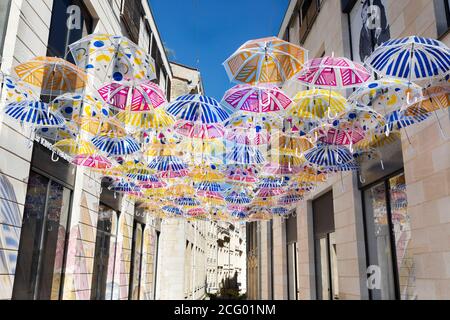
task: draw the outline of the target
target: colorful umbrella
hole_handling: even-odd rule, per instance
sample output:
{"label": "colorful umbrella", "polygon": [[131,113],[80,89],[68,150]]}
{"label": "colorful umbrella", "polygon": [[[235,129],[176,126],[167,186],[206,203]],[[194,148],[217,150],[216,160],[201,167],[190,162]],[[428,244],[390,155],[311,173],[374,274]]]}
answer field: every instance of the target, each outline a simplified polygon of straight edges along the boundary
{"label": "colorful umbrella", "polygon": [[205,124],[183,120],[179,120],[174,127],[176,132],[186,137],[190,138],[206,140],[221,138],[225,135],[225,129],[223,125],[219,123]]}
{"label": "colorful umbrella", "polygon": [[63,59],[51,57],[37,57],[14,68],[18,77],[26,83],[40,90],[42,95],[48,95],[52,96],[56,94],[79,91],[85,88],[87,83],[87,76],[83,70]]}
{"label": "colorful umbrella", "polygon": [[92,139],[92,142],[97,149],[105,153],[109,156],[119,156],[130,155],[136,153],[140,151],[140,146],[134,138],[130,136],[119,136],[114,133],[110,132],[110,133],[101,134],[100,136],[97,136]]}
{"label": "colorful umbrella", "polygon": [[278,204],[284,206],[293,205],[300,202],[304,200],[304,196],[299,194],[287,194],[282,196],[281,196],[279,200],[278,199]]}
{"label": "colorful umbrella", "polygon": [[201,204],[197,199],[190,197],[183,197],[179,198],[176,198],[175,200],[175,204],[179,205],[177,206],[190,207],[195,207],[200,205]]}
{"label": "colorful umbrella", "polygon": [[113,166],[110,160],[104,157],[97,155],[79,155],[74,158],[74,159],[72,163],[75,165],[82,167],[86,167],[86,168],[102,170],[109,169]]}
{"label": "colorful umbrella", "polygon": [[132,182],[122,181],[116,181],[108,187],[109,190],[116,193],[129,193],[136,194],[141,192],[141,190],[139,186]]}
{"label": "colorful umbrella", "polygon": [[18,103],[26,101],[36,101],[40,99],[34,92],[31,88],[29,88],[27,84],[20,80],[18,80],[8,75],[7,75],[0,71],[0,102],[11,103]]}
{"label": "colorful umbrella", "polygon": [[259,172],[258,171],[255,167],[250,166],[232,165],[228,165],[225,173],[228,181],[232,183],[238,183],[253,184],[258,182],[259,180],[258,176]]}
{"label": "colorful umbrella", "polygon": [[142,82],[124,83],[113,82],[102,87],[97,91],[104,101],[119,111],[138,112],[150,112],[168,103],[164,92],[158,85],[150,81],[140,81]]}
{"label": "colorful umbrella", "polygon": [[236,144],[232,147],[230,152],[227,152],[226,157],[227,164],[242,164],[246,165],[261,164],[265,161],[264,157],[260,150],[254,147],[243,145]]}
{"label": "colorful umbrella", "polygon": [[230,187],[223,183],[216,182],[202,181],[204,182],[196,183],[195,186],[194,186],[197,191],[202,191],[219,192],[223,192],[227,191]]}
{"label": "colorful umbrella", "polygon": [[437,40],[414,36],[404,38],[389,40],[377,48],[368,59],[366,63],[376,71],[379,75],[384,76],[405,79],[409,81],[426,80],[430,80],[436,78],[443,78],[450,73],[450,51],[446,45]]}
{"label": "colorful umbrella", "polygon": [[290,214],[291,212],[292,211],[284,207],[276,207],[271,209],[271,213],[274,215],[281,216],[286,216]]}
{"label": "colorful umbrella", "polygon": [[159,172],[157,175],[163,178],[167,178],[172,179],[185,177],[189,175],[189,171],[187,165],[179,158],[175,156],[161,156],[153,158],[148,167]]}
{"label": "colorful umbrella", "polygon": [[122,36],[115,36],[107,34],[93,34],[85,37],[77,42],[70,45],[69,48],[77,65],[88,72],[93,71],[98,74],[99,79],[119,81],[130,79],[145,80],[152,80],[156,78],[155,63],[152,57],[142,49],[128,39]]}
{"label": "colorful umbrella", "polygon": [[44,127],[48,128],[53,127],[62,127],[65,123],[65,119],[60,115],[49,110],[49,105],[45,103],[36,101],[30,102],[25,101],[17,103],[17,102],[6,105],[5,110],[5,114],[13,119],[17,120],[22,124],[38,128],[40,127]]}
{"label": "colorful umbrella", "polygon": [[[146,190],[153,189],[161,189],[167,187],[167,183],[161,180],[157,177],[153,175],[149,176],[145,176],[146,181],[142,181],[144,179],[138,180],[142,182],[141,183],[141,188]],[[136,179],[134,176],[134,174],[129,174],[128,176],[131,178]]]}
{"label": "colorful umbrella", "polygon": [[305,49],[275,37],[266,38],[249,41],[240,47],[224,64],[227,73],[231,81],[244,84],[256,84],[267,83],[281,85],[302,70],[307,53]]}
{"label": "colorful umbrella", "polygon": [[250,204],[252,200],[245,192],[239,192],[233,191],[225,198],[226,202],[237,205],[243,205]]}
{"label": "colorful umbrella", "polygon": [[339,128],[332,125],[324,125],[313,130],[310,135],[322,143],[335,145],[352,146],[365,138],[365,133],[363,129],[357,126],[354,126],[343,123],[344,125],[340,123],[338,124]]}
{"label": "colorful umbrella", "polygon": [[308,161],[310,163],[317,166],[326,168],[343,166],[344,164],[349,163],[353,160],[353,156],[349,149],[343,146],[331,145],[323,144],[319,144],[309,151],[305,153],[305,157]]}
{"label": "colorful umbrella", "polygon": [[343,112],[347,109],[347,99],[338,93],[336,92],[318,89],[312,89],[314,90],[301,91],[293,99],[294,103],[288,111],[288,115],[293,117],[307,119],[315,119],[319,120],[324,119],[328,116],[328,118],[334,117]]}
{"label": "colorful umbrella", "polygon": [[63,139],[65,140],[58,141],[53,147],[58,150],[65,154],[66,154],[72,157],[80,155],[94,155],[96,151],[94,147],[90,142],[82,140],[70,139]]}
{"label": "colorful umbrella", "polygon": [[84,95],[69,93],[56,97],[51,104],[51,107],[62,115],[68,120],[79,123],[81,119],[85,117],[100,118],[106,118],[110,115],[109,107],[96,98],[88,94]]}
{"label": "colorful umbrella", "polygon": [[450,87],[442,85],[438,85],[423,89],[423,95],[422,100],[412,105],[408,106],[407,105],[403,106],[402,111],[405,111],[406,116],[412,116],[417,115],[423,113],[429,113],[434,112],[441,109],[442,110],[448,108],[450,105]]}
{"label": "colorful umbrella", "polygon": [[119,113],[115,116],[117,120],[121,122],[127,131],[131,133],[136,132],[150,130],[161,130],[166,128],[172,126],[175,122],[174,118],[161,108],[159,108],[151,112],[141,113],[132,113],[124,111]]}
{"label": "colorful umbrella", "polygon": [[184,213],[181,209],[174,206],[165,206],[161,208],[163,209],[162,210],[167,213],[171,215],[179,216],[183,216],[184,214]]}
{"label": "colorful umbrella", "polygon": [[308,86],[312,86],[316,88],[331,89],[341,89],[352,88],[363,84],[371,78],[371,74],[365,67],[360,64],[341,57],[323,57],[321,58],[316,58],[308,61],[297,79],[299,81]]}
{"label": "colorful umbrella", "polygon": [[253,114],[258,114],[260,115],[275,112],[280,112],[286,110],[291,105],[292,101],[287,95],[277,87],[272,85],[262,85],[258,86],[242,85],[238,85],[227,91],[223,97],[222,104],[232,110],[236,110]]}

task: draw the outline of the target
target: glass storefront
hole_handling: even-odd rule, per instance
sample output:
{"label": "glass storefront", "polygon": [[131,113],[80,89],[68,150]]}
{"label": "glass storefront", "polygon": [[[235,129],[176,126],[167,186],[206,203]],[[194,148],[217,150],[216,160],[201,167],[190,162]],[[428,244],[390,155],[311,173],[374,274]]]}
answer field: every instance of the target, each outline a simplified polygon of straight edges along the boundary
{"label": "glass storefront", "polygon": [[368,286],[371,299],[377,300],[400,299],[411,299],[415,298],[414,287],[414,266],[411,251],[409,247],[411,236],[410,220],[407,211],[407,202],[405,177],[402,173],[385,179],[364,189],[363,193],[364,197],[367,257],[369,276]]}
{"label": "glass storefront", "polygon": [[28,300],[37,299],[50,300],[58,300],[62,295],[63,277],[68,229],[70,218],[70,208],[72,191],[55,181],[39,173],[32,171],[30,174],[23,219],[18,258],[13,293],[13,299]]}

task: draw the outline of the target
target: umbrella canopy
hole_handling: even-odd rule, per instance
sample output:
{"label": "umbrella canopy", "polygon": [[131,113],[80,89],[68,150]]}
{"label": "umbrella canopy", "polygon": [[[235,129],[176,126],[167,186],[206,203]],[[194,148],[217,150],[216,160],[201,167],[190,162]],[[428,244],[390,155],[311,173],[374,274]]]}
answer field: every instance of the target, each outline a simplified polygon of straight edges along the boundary
{"label": "umbrella canopy", "polygon": [[338,93],[336,92],[319,89],[312,89],[314,90],[301,91],[293,99],[294,102],[292,106],[288,111],[288,115],[293,117],[307,119],[315,119],[319,120],[335,116],[343,112],[347,109],[347,99]]}
{"label": "umbrella canopy", "polygon": [[278,204],[284,206],[293,205],[300,202],[300,201],[304,200],[304,196],[300,194],[288,194],[281,196],[279,200],[278,199]]}
{"label": "umbrella canopy", "polygon": [[226,183],[214,182],[204,181],[195,184],[195,189],[198,191],[202,191],[219,192],[223,192],[227,191],[230,187],[225,184]]}
{"label": "umbrella canopy", "polygon": [[157,175],[163,178],[167,178],[171,179],[176,178],[180,178],[188,176],[189,174],[188,166],[179,158],[175,156],[160,156],[156,157],[149,163],[149,168],[158,171]]}
{"label": "umbrella canopy", "polygon": [[183,197],[179,198],[176,198],[175,200],[175,204],[179,205],[177,206],[190,207],[195,207],[200,205],[201,203],[197,199],[190,197]]}
{"label": "umbrella canopy", "polygon": [[241,183],[250,184],[257,183],[259,180],[258,176],[259,172],[258,171],[255,167],[251,166],[229,165],[228,165],[225,173],[226,175],[227,180],[232,183]]}
{"label": "umbrella canopy", "polygon": [[104,101],[119,111],[140,112],[150,112],[168,103],[164,91],[156,84],[150,81],[142,81],[135,83],[115,82],[105,85],[97,91]]}
{"label": "umbrella canopy", "polygon": [[315,137],[322,143],[336,145],[352,146],[365,138],[365,133],[363,129],[357,126],[348,125],[336,127],[332,125],[325,125],[315,129],[310,134]]}
{"label": "umbrella canopy", "polygon": [[27,101],[36,101],[40,99],[31,88],[27,84],[22,81],[8,75],[7,75],[0,71],[0,102],[11,103],[17,103]]}
{"label": "umbrella canopy", "polygon": [[384,43],[375,50],[366,62],[375,71],[382,76],[404,79],[409,81],[430,80],[436,78],[443,78],[450,73],[450,51],[446,45],[437,40],[415,36],[390,40]]}
{"label": "umbrella canopy", "polygon": [[245,192],[240,192],[232,191],[225,199],[227,203],[229,203],[237,205],[243,205],[250,204],[252,200]]}
{"label": "umbrella canopy", "polygon": [[290,214],[291,212],[292,211],[284,207],[276,207],[271,209],[271,213],[274,215],[281,216],[286,216]]}
{"label": "umbrella canopy", "polygon": [[140,151],[140,146],[138,142],[134,138],[130,136],[120,136],[111,132],[103,134],[92,139],[93,145],[100,151],[105,153],[109,156],[119,156],[130,155],[136,153]]}
{"label": "umbrella canopy", "polygon": [[302,70],[307,53],[305,49],[275,37],[270,37],[249,41],[241,46],[232,56],[225,61],[224,66],[231,81],[243,84],[261,84],[266,83],[280,85],[293,77]]}
{"label": "umbrella canopy", "polygon": [[141,190],[139,186],[132,182],[122,181],[114,181],[108,188],[110,191],[118,193],[129,193],[136,194],[141,192]]}
{"label": "umbrella canopy", "polygon": [[161,107],[151,112],[140,113],[134,112],[133,113],[125,111],[120,112],[114,117],[122,123],[126,130],[126,131],[131,133],[150,130],[161,130],[172,126],[175,122],[174,118],[164,110]]}
{"label": "umbrella canopy", "polygon": [[162,210],[167,213],[171,215],[178,216],[183,216],[184,214],[184,213],[180,208],[173,206],[165,206],[161,208],[163,209]]}
{"label": "umbrella canopy", "polygon": [[168,112],[180,120],[188,121],[193,123],[210,124],[223,122],[229,118],[230,111],[225,109],[218,101],[212,98],[200,95],[186,95],[178,98],[167,107]]}
{"label": "umbrella canopy", "polygon": [[94,72],[98,78],[104,81],[109,80],[120,81],[128,79],[147,80],[152,80],[156,78],[155,63],[152,57],[144,50],[125,37],[106,34],[93,34],[85,37],[69,46],[69,49],[78,67],[89,72]]}
{"label": "umbrella canopy", "polygon": [[16,102],[6,105],[5,110],[5,114],[11,118],[15,120],[20,122],[21,124],[31,126],[37,128],[44,127],[48,128],[55,127],[62,127],[65,123],[65,119],[60,115],[50,110],[48,104],[41,102],[34,101],[30,102],[22,101],[24,102]]}
{"label": "umbrella canopy", "polygon": [[448,108],[450,105],[450,87],[445,85],[436,85],[431,87],[423,89],[423,96],[422,100],[412,105],[408,106],[407,105],[403,106],[402,111],[405,111],[406,116],[411,116],[418,115],[424,113],[430,113],[441,109],[442,110]]}
{"label": "umbrella canopy", "polygon": [[75,165],[88,168],[93,169],[103,170],[112,168],[112,164],[110,160],[109,159],[102,156],[96,155],[79,155],[74,158],[74,159],[72,163]]}
{"label": "umbrella canopy", "polygon": [[343,146],[331,145],[324,144],[320,144],[315,147],[309,151],[305,153],[305,157],[308,161],[310,163],[319,167],[326,167],[324,168],[333,167],[338,167],[350,162],[353,160],[353,156],[349,149]]}
{"label": "umbrella canopy", "polygon": [[265,161],[264,157],[260,150],[254,147],[243,145],[236,144],[231,148],[230,152],[227,152],[226,156],[227,164],[242,164],[246,165],[261,164]]}
{"label": "umbrella canopy", "polygon": [[72,157],[79,155],[94,155],[96,151],[94,146],[90,142],[82,140],[70,139],[63,139],[65,140],[58,141],[53,147],[58,150],[65,154],[66,154]]}
{"label": "umbrella canopy", "polygon": [[257,86],[243,85],[238,85],[227,91],[223,97],[222,104],[230,109],[245,112],[252,114],[268,114],[268,113],[284,111],[291,105],[292,101],[289,96],[277,87],[272,85],[261,85]]}
{"label": "umbrella canopy", "polygon": [[300,82],[308,86],[312,86],[316,88],[333,89],[341,89],[352,88],[363,84],[371,78],[371,74],[365,67],[360,64],[341,57],[323,57],[321,58],[316,58],[308,61],[297,79]]}
{"label": "umbrella canopy", "polygon": [[15,71],[18,77],[26,83],[40,90],[42,95],[49,95],[51,96],[69,92],[75,92],[84,89],[87,83],[87,75],[83,70],[61,58],[47,57],[36,57],[29,61],[15,67]]}
{"label": "umbrella canopy", "polygon": [[175,131],[183,136],[190,138],[206,140],[221,138],[225,135],[225,129],[223,125],[219,123],[203,124],[202,123],[180,120],[174,125]]}
{"label": "umbrella canopy", "polygon": [[[142,189],[148,190],[149,189],[161,189],[167,187],[167,183],[161,180],[157,177],[153,175],[149,175],[151,176],[145,176],[146,181],[142,181],[143,179],[140,180],[138,179],[142,184],[140,185]],[[129,174],[128,176],[131,178],[136,179],[134,174]]]}
{"label": "umbrella canopy", "polygon": [[71,93],[66,93],[66,94],[59,96],[52,101],[51,105],[53,110],[54,109],[62,115],[68,120],[79,123],[81,119],[85,117],[100,118],[105,118],[109,116],[110,112],[109,107],[93,96],[88,94],[84,95]]}

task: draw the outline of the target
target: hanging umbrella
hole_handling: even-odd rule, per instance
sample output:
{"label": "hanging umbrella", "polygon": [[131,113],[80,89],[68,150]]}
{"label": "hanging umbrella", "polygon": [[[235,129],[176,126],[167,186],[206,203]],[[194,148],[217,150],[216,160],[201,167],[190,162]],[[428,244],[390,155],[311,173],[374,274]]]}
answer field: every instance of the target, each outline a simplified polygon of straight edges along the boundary
{"label": "hanging umbrella", "polygon": [[250,204],[252,200],[245,192],[241,192],[233,191],[225,198],[226,202],[237,205],[243,205]]}
{"label": "hanging umbrella", "polygon": [[211,206],[222,206],[226,204],[225,200],[223,196],[220,192],[204,191],[198,191],[197,194],[201,201]]}
{"label": "hanging umbrella", "polygon": [[175,131],[185,137],[190,138],[205,140],[210,140],[224,137],[225,129],[223,125],[219,123],[205,124],[183,120],[179,120],[174,124]]}
{"label": "hanging umbrella", "polygon": [[103,86],[97,91],[104,101],[119,111],[138,112],[151,112],[156,109],[167,104],[167,100],[164,91],[156,84],[150,81],[142,81],[138,82],[133,82],[129,83],[121,82],[114,82]]}
{"label": "hanging umbrella", "polygon": [[108,187],[109,190],[116,193],[130,193],[134,194],[142,192],[139,186],[132,182],[122,181],[116,181]]}
{"label": "hanging umbrella", "polygon": [[[146,190],[153,189],[159,189],[166,188],[168,184],[161,180],[157,177],[153,175],[150,176],[145,176],[146,181],[142,181],[143,179],[139,180],[141,181],[141,188]],[[135,179],[134,176],[134,174],[129,174],[128,177]]]}
{"label": "hanging umbrella", "polygon": [[231,183],[239,183],[250,184],[257,183],[259,179],[258,176],[258,171],[255,167],[251,166],[232,165],[228,165],[226,170],[225,172],[227,180]]}
{"label": "hanging umbrella", "polygon": [[386,135],[389,135],[391,132],[403,129],[410,126],[414,124],[420,123],[428,119],[431,116],[427,113],[421,112],[412,115],[408,115],[403,111],[394,111],[390,113],[385,117],[386,122],[385,131]]}
{"label": "hanging umbrella", "polygon": [[68,46],[77,65],[87,72],[92,71],[96,73],[99,79],[119,81],[130,79],[143,80],[152,80],[156,78],[155,63],[152,57],[141,48],[125,37],[106,34],[92,34]]}
{"label": "hanging umbrella", "polygon": [[82,155],[94,155],[96,151],[94,146],[90,142],[78,139],[65,139],[60,141],[59,141],[53,145],[54,148],[71,157]]}
{"label": "hanging umbrella", "polygon": [[86,117],[91,117],[106,118],[110,115],[109,107],[96,98],[89,94],[83,95],[71,93],[67,93],[59,96],[53,100],[51,104],[52,108],[64,116],[67,120],[75,122],[79,122],[81,118]]}
{"label": "hanging umbrella", "polygon": [[175,204],[179,206],[188,207],[195,207],[200,205],[201,204],[197,199],[190,197],[182,197],[180,198],[176,198],[175,200]]}
{"label": "hanging umbrella", "polygon": [[298,77],[297,80],[308,86],[312,86],[316,88],[341,90],[343,89],[352,88],[363,84],[371,78],[371,73],[362,65],[345,58],[339,57],[323,57],[310,60],[306,63],[304,68]]}
{"label": "hanging umbrella", "polygon": [[336,145],[347,146],[354,147],[352,146],[365,138],[365,133],[363,129],[358,126],[349,125],[345,123],[336,122],[337,126],[329,125],[324,125],[319,127],[315,129],[311,132],[311,136],[313,137],[321,143]]}
{"label": "hanging umbrella", "polygon": [[59,127],[51,127],[49,128],[45,127],[37,129],[36,134],[41,137],[47,140],[55,142],[60,140],[71,139],[78,139],[78,128],[74,123],[66,122],[63,126]]}
{"label": "hanging umbrella", "polygon": [[281,216],[286,216],[290,214],[292,210],[290,210],[284,207],[276,207],[271,209],[271,213],[274,215]]}
{"label": "hanging umbrella", "polygon": [[29,61],[15,67],[15,72],[20,79],[26,83],[40,90],[42,95],[49,95],[51,96],[56,94],[79,91],[85,88],[87,84],[87,76],[83,70],[63,59],[51,57],[36,57]]}
{"label": "hanging umbrella", "polygon": [[84,167],[92,169],[96,169],[101,170],[109,169],[113,166],[110,160],[104,157],[97,155],[79,155],[74,158],[74,159],[72,163],[77,166]]}
{"label": "hanging umbrella", "polygon": [[222,192],[220,193],[227,191],[230,187],[226,185],[223,183],[206,181],[202,181],[204,182],[196,183],[195,186],[194,186],[197,191],[203,191],[218,192]]}
{"label": "hanging umbrella", "polygon": [[36,101],[40,99],[30,87],[22,81],[8,75],[7,75],[0,71],[0,102],[5,102],[5,104],[12,103],[18,103],[26,101]]}
{"label": "hanging umbrella", "polygon": [[446,85],[436,85],[423,89],[423,95],[422,99],[418,102],[412,105],[404,105],[401,111],[404,111],[407,116],[411,116],[418,115],[425,113],[430,113],[448,108],[450,105],[450,87]]}
{"label": "hanging umbrella", "polygon": [[281,189],[287,186],[287,182],[285,178],[283,177],[267,177],[262,179],[258,185],[259,188],[264,189]]}
{"label": "hanging umbrella", "polygon": [[174,118],[161,108],[159,108],[151,112],[141,113],[132,113],[124,111],[119,113],[115,116],[117,120],[121,122],[125,128],[127,132],[133,133],[142,131],[153,130],[158,131],[166,128],[172,126],[175,122]]}
{"label": "hanging umbrella", "polygon": [[168,187],[165,191],[166,196],[171,197],[185,197],[187,196],[194,197],[196,193],[196,191],[191,184],[179,183],[178,184],[172,185]]}
{"label": "hanging umbrella", "polygon": [[430,80],[437,78],[443,78],[450,73],[450,51],[446,45],[437,40],[414,36],[403,38],[390,40],[384,43],[375,50],[366,62],[372,69],[382,76],[404,79],[409,81]]}
{"label": "hanging umbrella", "polygon": [[385,126],[385,120],[383,116],[379,113],[370,107],[366,107],[358,105],[354,106],[345,113],[340,115],[339,118],[333,121],[333,126],[340,128],[359,128],[363,131],[365,135],[375,132],[381,128]]}
{"label": "hanging umbrella", "polygon": [[190,176],[195,183],[208,182],[223,182],[225,177],[223,173],[219,170],[219,168],[214,165],[207,167],[198,166],[192,169]]}
{"label": "hanging umbrella", "polygon": [[160,156],[155,158],[149,163],[149,168],[158,171],[157,175],[160,177],[172,179],[185,177],[189,175],[189,171],[187,165],[179,158],[175,156]]}
{"label": "hanging umbrella", "polygon": [[106,153],[109,157],[114,156],[119,156],[130,155],[136,153],[140,151],[140,146],[134,138],[130,136],[120,136],[112,132],[109,132],[96,137],[92,139],[93,145],[100,151]]}
{"label": "hanging umbrella", "polygon": [[255,197],[260,198],[272,198],[280,196],[286,193],[286,190],[283,188],[262,188],[256,193]]}
{"label": "hanging umbrella", "polygon": [[304,200],[304,196],[300,194],[288,194],[281,196],[279,200],[278,199],[278,204],[284,206],[294,205]]}
{"label": "hanging umbrella", "polygon": [[273,85],[261,85],[257,86],[243,85],[238,85],[227,91],[223,97],[222,104],[232,110],[240,111],[244,113],[249,113],[255,115],[267,115],[273,112],[281,112],[287,109],[291,105],[292,101],[282,90]]}
{"label": "hanging umbrella", "polygon": [[287,161],[289,163],[285,164],[286,160],[282,161],[282,163],[276,162],[267,163],[267,164],[263,166],[261,170],[263,175],[278,176],[288,176],[295,175],[301,171],[301,167],[300,166],[303,162],[303,160],[295,160],[299,158],[294,157],[290,157],[291,159]]}
{"label": "hanging umbrella", "polygon": [[11,118],[20,122],[21,124],[31,126],[36,128],[43,127],[49,128],[54,127],[62,127],[65,123],[65,119],[59,114],[49,110],[49,105],[45,103],[36,101],[28,102],[25,101],[17,103],[17,102],[6,105],[5,110],[5,114]]}
{"label": "hanging umbrella", "polygon": [[[263,115],[263,116],[259,118],[252,115],[248,113],[237,112],[231,116],[224,124],[227,130],[233,132],[251,132],[250,137],[254,134],[256,139],[257,134],[265,135],[276,129],[281,129],[283,126],[283,117],[279,116],[272,116],[268,117]],[[268,138],[262,137],[263,140]]]}
{"label": "hanging umbrella", "polygon": [[374,134],[367,137],[362,141],[355,145],[355,150],[356,152],[361,151],[367,151],[373,148],[379,149],[384,147],[385,146],[393,143],[401,139],[401,135],[400,132],[391,132],[389,136],[386,136],[385,132],[381,131],[377,132],[374,133]]}
{"label": "hanging umbrella", "polygon": [[184,212],[179,208],[174,206],[166,206],[162,207],[162,210],[167,213],[171,215],[178,216],[184,216]]}
{"label": "hanging umbrella", "polygon": [[293,99],[294,102],[292,106],[288,111],[288,115],[297,118],[318,120],[334,117],[347,110],[347,99],[338,93],[336,92],[319,89],[312,89],[314,90],[301,91]]}
{"label": "hanging umbrella", "polygon": [[294,156],[299,157],[307,151],[314,147],[313,143],[303,136],[298,136],[290,135],[282,133],[276,133],[271,139],[272,143],[271,144],[272,153],[281,155],[286,156]]}
{"label": "hanging umbrella", "polygon": [[295,175],[295,177],[292,177],[292,182],[295,183],[317,183],[326,182],[327,178],[327,176],[326,172],[323,172],[315,169],[308,166],[303,166],[302,170]]}
{"label": "hanging umbrella", "polygon": [[228,164],[242,164],[247,165],[262,164],[265,160],[263,155],[260,150],[254,147],[243,145],[236,144],[232,147],[230,152],[227,152],[225,157]]}
{"label": "hanging umbrella", "polygon": [[274,37],[266,38],[249,41],[243,45],[229,58],[225,61],[224,66],[231,81],[244,84],[256,84],[267,83],[281,85],[302,70],[307,54],[306,50],[298,46]]}
{"label": "hanging umbrella", "polygon": [[191,218],[198,218],[203,217],[207,215],[208,215],[208,213],[205,209],[200,207],[196,207],[196,208],[189,209],[187,212],[187,216]]}
{"label": "hanging umbrella", "polygon": [[248,216],[246,212],[240,211],[231,211],[233,212],[229,212],[231,213],[229,214],[231,218],[241,220],[246,219]]}
{"label": "hanging umbrella", "polygon": [[342,166],[347,163],[349,163],[353,160],[353,156],[349,149],[343,146],[332,145],[322,144],[318,144],[316,147],[305,153],[305,157],[308,161],[310,163],[319,167],[337,167]]}

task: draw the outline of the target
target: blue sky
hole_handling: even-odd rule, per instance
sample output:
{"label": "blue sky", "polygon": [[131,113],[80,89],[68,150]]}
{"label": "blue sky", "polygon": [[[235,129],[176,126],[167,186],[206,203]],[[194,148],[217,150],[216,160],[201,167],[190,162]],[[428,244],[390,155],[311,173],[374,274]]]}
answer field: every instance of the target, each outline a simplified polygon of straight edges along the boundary
{"label": "blue sky", "polygon": [[173,50],[171,60],[200,69],[205,86],[206,94],[220,100],[226,90],[233,86],[229,80],[222,63],[244,43],[248,40],[277,35],[290,0],[149,0],[158,27],[163,41],[168,49]]}

